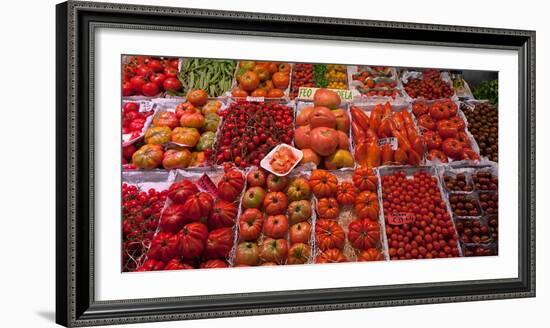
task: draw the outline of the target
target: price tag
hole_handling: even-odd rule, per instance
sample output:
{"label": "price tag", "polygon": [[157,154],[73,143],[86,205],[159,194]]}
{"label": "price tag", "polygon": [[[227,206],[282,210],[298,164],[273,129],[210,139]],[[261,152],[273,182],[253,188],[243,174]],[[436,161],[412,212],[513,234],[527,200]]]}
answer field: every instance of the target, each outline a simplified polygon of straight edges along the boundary
{"label": "price tag", "polygon": [[392,149],[392,150],[396,150],[398,147],[398,142],[397,138],[393,137],[389,137],[391,138],[382,138],[378,140],[378,144],[380,148],[386,144],[390,144]]}
{"label": "price tag", "polygon": [[218,192],[216,185],[213,182],[207,174],[205,173],[198,179],[197,183],[201,189],[202,189],[208,192],[212,195],[216,196]]}
{"label": "price tag", "polygon": [[247,101],[252,102],[264,102],[264,97],[255,97],[247,96],[246,99]]}
{"label": "price tag", "polygon": [[140,108],[140,112],[147,112],[156,107],[156,104],[152,103],[154,102],[144,100],[140,100],[139,102]]}
{"label": "price tag", "polygon": [[404,212],[395,212],[390,214],[386,215],[386,218],[389,224],[394,225],[400,225],[413,223],[415,220],[415,215],[414,213]]}
{"label": "price tag", "polygon": [[[313,97],[315,93],[319,88],[300,87],[298,93],[298,98],[304,100],[313,100]],[[353,99],[353,95],[351,90],[345,89],[328,89],[337,93],[343,101],[350,101]]]}

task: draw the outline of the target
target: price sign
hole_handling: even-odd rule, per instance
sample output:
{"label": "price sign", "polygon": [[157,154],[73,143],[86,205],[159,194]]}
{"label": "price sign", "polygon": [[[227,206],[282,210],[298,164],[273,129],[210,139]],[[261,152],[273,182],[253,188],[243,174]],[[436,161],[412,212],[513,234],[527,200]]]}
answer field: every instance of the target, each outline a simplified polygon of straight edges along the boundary
{"label": "price sign", "polygon": [[[300,87],[298,93],[298,98],[304,100],[313,100],[314,93],[320,88]],[[347,89],[328,89],[337,93],[343,101],[351,101],[353,98],[352,91]]]}
{"label": "price sign", "polygon": [[390,225],[400,225],[413,223],[415,220],[415,215],[414,213],[404,212],[396,212],[386,215],[387,220]]}
{"label": "price sign", "polygon": [[390,144],[392,149],[392,150],[396,150],[398,147],[398,142],[397,138],[393,137],[389,137],[391,138],[382,138],[378,140],[378,145],[381,147],[385,145],[386,144]]}
{"label": "price sign", "polygon": [[212,195],[217,195],[218,191],[216,186],[207,174],[205,173],[198,179],[197,183],[200,188],[206,191]]}
{"label": "price sign", "polygon": [[264,102],[264,97],[255,97],[247,96],[246,99],[247,101],[252,102]]}

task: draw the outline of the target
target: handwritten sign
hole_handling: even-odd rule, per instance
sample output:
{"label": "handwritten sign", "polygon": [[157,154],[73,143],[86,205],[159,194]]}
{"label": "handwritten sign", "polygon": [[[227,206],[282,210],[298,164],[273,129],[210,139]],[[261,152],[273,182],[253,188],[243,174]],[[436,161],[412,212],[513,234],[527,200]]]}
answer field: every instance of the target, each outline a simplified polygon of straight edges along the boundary
{"label": "handwritten sign", "polygon": [[414,213],[404,212],[396,212],[386,215],[387,222],[391,225],[400,225],[413,223],[415,220],[415,215]]}
{"label": "handwritten sign", "polygon": [[[298,98],[304,100],[313,100],[313,99],[315,92],[320,88],[300,87],[298,93]],[[353,98],[352,91],[347,89],[328,89],[337,93],[343,101],[351,101]]]}
{"label": "handwritten sign", "polygon": [[257,97],[247,96],[246,99],[247,101],[252,102],[264,102],[264,97]]}
{"label": "handwritten sign", "polygon": [[208,192],[213,195],[217,195],[218,191],[216,186],[209,176],[205,173],[198,179],[197,183],[200,188]]}
{"label": "handwritten sign", "polygon": [[398,142],[397,138],[393,137],[389,137],[391,138],[382,138],[378,140],[378,144],[380,148],[384,146],[386,144],[390,144],[392,150],[396,150],[398,147]]}

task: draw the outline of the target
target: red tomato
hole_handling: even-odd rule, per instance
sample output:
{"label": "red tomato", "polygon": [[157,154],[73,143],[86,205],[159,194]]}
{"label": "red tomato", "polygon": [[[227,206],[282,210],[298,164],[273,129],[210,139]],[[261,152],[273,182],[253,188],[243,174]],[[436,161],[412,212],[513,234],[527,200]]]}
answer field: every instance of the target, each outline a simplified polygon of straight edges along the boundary
{"label": "red tomato", "polygon": [[134,102],[128,102],[123,105],[124,112],[138,112],[139,110],[139,104]]}
{"label": "red tomato", "polygon": [[442,139],[449,138],[453,138],[457,137],[458,129],[457,125],[449,120],[444,119],[439,121],[438,121],[436,125],[438,132]]}
{"label": "red tomato", "polygon": [[167,76],[162,73],[154,73],[150,78],[150,82],[156,83],[158,87],[161,88],[163,87],[163,84]]}
{"label": "red tomato", "polygon": [[454,138],[448,138],[443,141],[442,146],[442,150],[447,156],[452,158],[455,159],[461,159],[463,154],[463,145],[461,142]]}
{"label": "red tomato", "polygon": [[176,68],[170,67],[166,67],[164,70],[164,74],[167,78],[172,77],[176,77],[178,73],[178,70]]}
{"label": "red tomato", "polygon": [[148,82],[142,86],[142,91],[145,96],[147,96],[151,97],[157,95],[159,92],[159,88],[157,84],[152,82]]}
{"label": "red tomato", "polygon": [[130,82],[134,91],[138,92],[142,92],[142,87],[147,83],[146,79],[142,76],[135,76],[130,79]]}
{"label": "red tomato", "polygon": [[164,90],[171,91],[177,92],[181,90],[182,86],[181,82],[176,78],[174,77],[167,77],[163,83]]}
{"label": "red tomato", "polygon": [[134,94],[135,90],[131,82],[124,82],[122,85],[122,95],[126,97],[127,96],[131,96]]}
{"label": "red tomato", "polygon": [[158,60],[156,59],[152,59],[154,60],[150,60],[147,64],[147,67],[150,69],[154,72],[159,72],[163,71],[163,67],[162,63]]}
{"label": "red tomato", "polygon": [[436,124],[435,122],[429,114],[423,114],[425,115],[421,115],[418,119],[418,122],[419,126],[429,130],[435,130],[436,126]]}

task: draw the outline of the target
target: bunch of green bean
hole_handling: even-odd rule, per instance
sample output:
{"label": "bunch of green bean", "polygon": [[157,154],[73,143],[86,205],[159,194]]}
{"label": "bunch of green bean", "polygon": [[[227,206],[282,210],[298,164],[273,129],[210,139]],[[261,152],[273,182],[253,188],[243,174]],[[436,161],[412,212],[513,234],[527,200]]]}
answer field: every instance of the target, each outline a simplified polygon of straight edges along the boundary
{"label": "bunch of green bean", "polygon": [[223,95],[226,91],[230,90],[236,65],[236,61],[226,60],[220,60],[198,58],[194,59],[187,59],[184,63],[178,77],[183,87],[183,93],[186,94],[191,90],[196,89],[202,89],[206,91],[210,97],[217,97]]}

